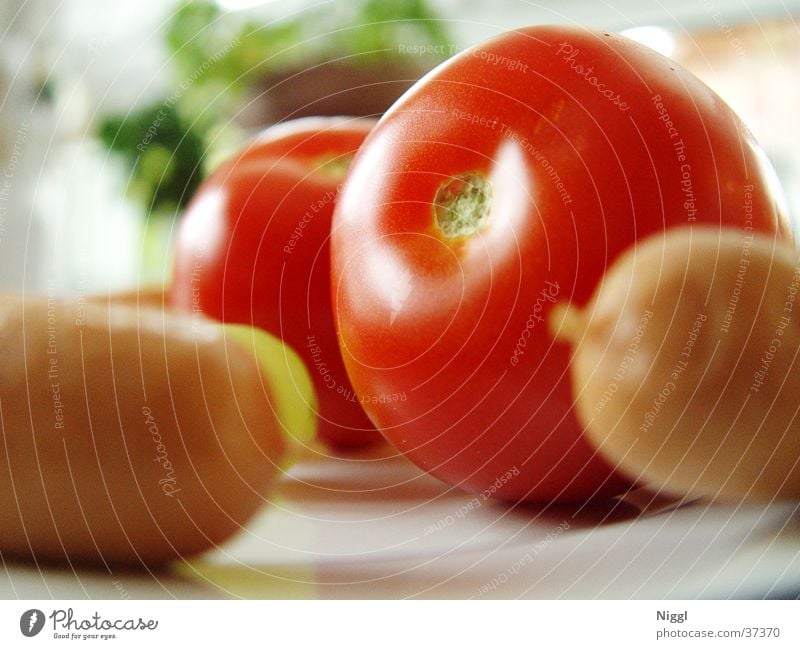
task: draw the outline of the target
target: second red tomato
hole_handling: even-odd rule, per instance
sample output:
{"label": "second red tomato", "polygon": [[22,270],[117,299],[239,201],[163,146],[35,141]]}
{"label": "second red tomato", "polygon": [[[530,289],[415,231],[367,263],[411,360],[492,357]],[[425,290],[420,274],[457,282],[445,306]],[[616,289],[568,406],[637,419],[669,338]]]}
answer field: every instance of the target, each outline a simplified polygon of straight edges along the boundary
{"label": "second red tomato", "polygon": [[358,446],[381,439],[351,388],[340,356],[331,313],[329,239],[333,209],[348,164],[373,125],[373,121],[342,118],[309,118],[270,128],[206,180],[191,203],[178,231],[172,295],[173,304],[181,309],[201,312],[224,321],[252,324],[281,337],[303,357],[314,380],[319,402],[319,437],[339,447]]}

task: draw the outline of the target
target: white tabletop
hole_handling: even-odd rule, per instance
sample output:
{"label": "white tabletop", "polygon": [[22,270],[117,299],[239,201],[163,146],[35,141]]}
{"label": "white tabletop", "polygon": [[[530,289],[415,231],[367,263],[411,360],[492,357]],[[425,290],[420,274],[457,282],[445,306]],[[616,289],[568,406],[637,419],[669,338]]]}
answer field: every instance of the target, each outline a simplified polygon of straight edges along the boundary
{"label": "white tabletop", "polygon": [[283,477],[266,506],[243,531],[216,550],[158,573],[91,571],[8,562],[0,574],[0,597],[5,599],[236,598],[736,598],[795,597],[800,593],[800,521],[797,504],[724,506],[698,502],[681,505],[651,501],[648,494],[604,504],[545,508],[479,501],[432,478],[384,447],[336,459],[311,451]]}

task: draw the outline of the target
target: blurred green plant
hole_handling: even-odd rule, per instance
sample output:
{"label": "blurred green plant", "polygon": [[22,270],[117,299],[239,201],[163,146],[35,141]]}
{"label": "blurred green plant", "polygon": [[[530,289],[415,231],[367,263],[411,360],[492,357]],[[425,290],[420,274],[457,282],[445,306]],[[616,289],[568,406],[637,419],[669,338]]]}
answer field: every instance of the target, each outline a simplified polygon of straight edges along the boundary
{"label": "blurred green plant", "polygon": [[208,169],[207,161],[218,162],[219,152],[239,143],[244,135],[233,119],[264,77],[300,70],[334,59],[346,60],[351,67],[375,67],[400,58],[398,43],[445,46],[427,58],[431,66],[446,57],[452,41],[443,22],[438,19],[426,0],[410,0],[394,3],[383,0],[338,0],[310,7],[282,19],[266,22],[254,11],[227,12],[208,0],[183,4],[170,18],[165,31],[165,42],[171,53],[175,79],[174,92],[159,102],[126,115],[109,115],[102,120],[98,135],[108,148],[125,159],[131,171],[130,192],[146,206],[148,214],[174,216],[186,205]]}
{"label": "blurred green plant", "polygon": [[205,145],[198,132],[183,119],[175,106],[156,105],[126,116],[110,116],[105,118],[100,127],[99,136],[112,152],[119,153],[128,160],[132,173],[128,187],[131,194],[140,198],[151,213],[173,213],[184,205],[199,185],[201,175],[199,166],[203,156]]}

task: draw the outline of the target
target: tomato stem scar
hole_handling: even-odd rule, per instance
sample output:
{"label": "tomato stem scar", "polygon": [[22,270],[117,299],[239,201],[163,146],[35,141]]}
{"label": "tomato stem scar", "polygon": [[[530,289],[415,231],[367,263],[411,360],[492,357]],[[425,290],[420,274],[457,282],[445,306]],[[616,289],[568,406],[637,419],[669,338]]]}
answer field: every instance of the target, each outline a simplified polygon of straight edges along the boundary
{"label": "tomato stem scar", "polygon": [[561,302],[553,306],[548,319],[549,328],[552,334],[556,339],[576,345],[584,334],[586,329],[586,322],[582,312],[580,309],[565,302]]}
{"label": "tomato stem scar", "polygon": [[488,219],[491,210],[492,194],[491,183],[478,173],[470,172],[452,176],[443,183],[437,191],[434,201],[434,215],[436,224],[444,236],[450,238],[466,236],[477,232]]}
{"label": "tomato stem scar", "polygon": [[314,170],[327,176],[334,179],[343,179],[350,167],[353,159],[353,155],[336,155],[332,153],[318,156],[311,160],[311,165]]}

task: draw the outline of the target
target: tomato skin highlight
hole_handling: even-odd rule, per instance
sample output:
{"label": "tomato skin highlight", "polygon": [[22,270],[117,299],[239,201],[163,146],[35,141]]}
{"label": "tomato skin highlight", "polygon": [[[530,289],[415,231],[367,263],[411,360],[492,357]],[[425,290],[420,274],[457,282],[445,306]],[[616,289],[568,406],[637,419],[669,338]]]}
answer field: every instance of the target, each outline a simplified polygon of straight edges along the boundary
{"label": "tomato skin highlight", "polygon": [[220,166],[201,186],[182,219],[177,237],[171,301],[179,309],[200,312],[223,321],[258,326],[283,339],[301,355],[314,381],[319,404],[318,437],[337,447],[359,447],[381,439],[352,390],[341,359],[331,311],[329,239],[333,209],[348,163],[375,122],[367,119],[337,118],[306,118],[268,128],[230,160]]}
{"label": "tomato skin highlight", "polygon": [[[564,301],[585,306],[610,263],[637,240],[672,226],[693,224],[737,226],[791,240],[774,174],[760,149],[734,112],[704,84],[672,61],[623,37],[585,29],[545,26],[509,32],[457,56],[430,73],[403,96],[374,129],[357,156],[335,211],[332,239],[332,291],[342,353],[356,393],[386,397],[364,407],[387,439],[417,464],[452,485],[512,501],[580,501],[619,494],[630,486],[587,442],[575,414],[569,375],[570,349],[552,337],[545,322],[554,303]],[[469,220],[487,200],[491,213],[476,230],[459,237],[437,224],[441,188],[455,179],[480,178],[460,202],[456,221]]]}

